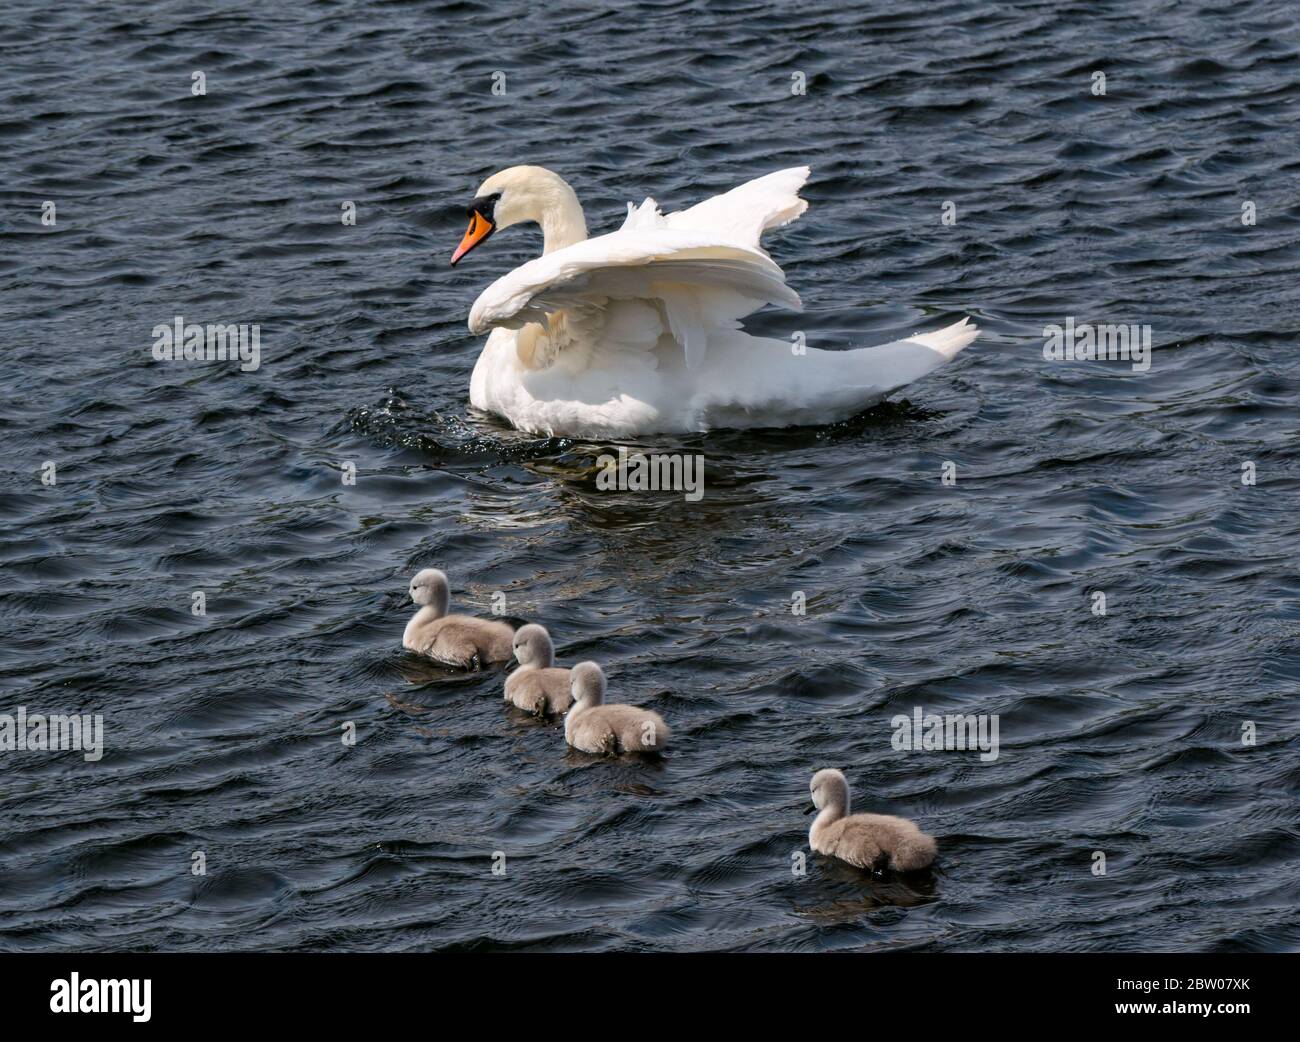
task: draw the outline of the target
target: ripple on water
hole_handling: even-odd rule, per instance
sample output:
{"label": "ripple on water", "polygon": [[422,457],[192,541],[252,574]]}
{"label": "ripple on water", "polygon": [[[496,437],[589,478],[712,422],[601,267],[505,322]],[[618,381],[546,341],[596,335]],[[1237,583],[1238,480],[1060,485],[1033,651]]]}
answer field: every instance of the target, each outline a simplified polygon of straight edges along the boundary
{"label": "ripple on water", "polygon": [[[0,836],[0,949],[648,950],[1296,950],[1296,680],[1296,326],[1300,209],[1288,192],[1299,37],[1280,7],[1234,20],[1210,4],[1131,3],[1120,15],[908,3],[837,9],[677,4],[600,17],[586,5],[361,5],[342,23],[330,7],[206,14],[163,0],[137,21],[85,2],[61,12],[16,0],[0,33],[0,212],[0,357],[11,380],[0,407],[9,481],[0,502],[2,709],[104,714],[105,756],[8,754]],[[866,415],[826,427],[635,441],[706,457],[706,498],[599,491],[596,459],[614,445],[514,433],[465,404],[476,349],[464,318],[478,290],[537,251],[537,235],[510,229],[453,271],[445,264],[473,189],[492,170],[521,160],[549,165],[571,180],[601,232],[648,194],[673,209],[783,165],[813,164],[809,214],[767,241],[807,310],[750,316],[752,331],[838,349],[973,315],[986,335],[955,363]],[[546,622],[564,662],[601,659],[614,697],[663,711],[675,733],[664,757],[606,762],[566,749],[559,723],[528,719],[501,702],[502,670],[459,675],[401,651],[408,575],[426,565],[449,571],[457,610]],[[827,765],[847,771],[858,808],[913,816],[941,842],[937,870],[917,879],[875,878],[814,854],[792,873],[806,839],[809,776]],[[154,364],[151,329],[182,314],[187,321],[260,323],[259,370]],[[1150,324],[1152,368],[1043,361],[1042,328],[1066,320]],[[999,759],[893,749],[891,719],[914,711],[999,715]],[[190,95],[192,69],[208,72],[208,95]],[[487,69],[506,71],[507,96],[493,95]],[[94,68],[71,95],[66,68]],[[1042,55],[1073,55],[1044,78]]]}

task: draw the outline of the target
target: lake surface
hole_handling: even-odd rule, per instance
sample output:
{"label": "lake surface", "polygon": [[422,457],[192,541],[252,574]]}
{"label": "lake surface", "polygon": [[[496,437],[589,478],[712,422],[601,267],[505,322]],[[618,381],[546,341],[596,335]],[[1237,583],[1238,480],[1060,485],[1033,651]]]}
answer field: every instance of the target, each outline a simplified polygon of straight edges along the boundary
{"label": "lake surface", "polygon": [[[1295,950],[1300,948],[1300,651],[1300,201],[1300,36],[1294,6],[1279,2],[973,3],[517,3],[49,4],[9,0],[0,27],[0,467],[0,712],[102,714],[105,754],[0,752],[0,950]],[[521,435],[467,408],[468,379],[481,343],[464,325],[478,291],[541,249],[534,228],[503,231],[454,270],[447,267],[476,187],[493,170],[524,162],[548,165],[575,185],[594,234],[618,227],[630,199],[677,209],[776,168],[810,163],[809,212],[764,241],[806,303],[803,315],[764,311],[747,328],[824,347],[868,346],[972,316],[984,335],[955,361],[864,416],[833,427],[648,439],[631,447],[705,455],[705,497],[597,489],[596,457],[616,447]],[[501,672],[456,675],[402,652],[410,574],[429,565],[450,574],[456,609],[545,622],[564,662],[598,658],[616,698],[656,708],[675,728],[662,759],[603,761],[567,750],[561,730],[504,707]],[[843,768],[860,809],[907,815],[940,840],[939,868],[922,878],[878,878],[811,854],[800,877],[812,772]],[[175,321],[258,324],[261,366],[154,361],[152,328]],[[1149,326],[1152,363],[1045,360],[1044,327],[1066,321]],[[998,716],[1000,753],[895,750],[891,719],[923,712]]]}

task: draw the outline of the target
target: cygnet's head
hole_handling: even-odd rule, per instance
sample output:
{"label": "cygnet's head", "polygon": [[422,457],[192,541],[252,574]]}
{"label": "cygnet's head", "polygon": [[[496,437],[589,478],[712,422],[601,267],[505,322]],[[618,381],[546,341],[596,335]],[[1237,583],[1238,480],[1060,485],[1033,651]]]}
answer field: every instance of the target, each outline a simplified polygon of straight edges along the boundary
{"label": "cygnet's head", "polygon": [[575,704],[598,705],[603,703],[606,687],[606,679],[600,666],[594,662],[589,661],[577,664],[571,671],[571,691]]}
{"label": "cygnet's head", "polygon": [[545,669],[554,665],[554,651],[552,642],[546,629],[539,624],[528,624],[516,631],[513,640],[513,652],[521,666],[535,666]]}
{"label": "cygnet's head", "polygon": [[843,773],[836,769],[823,769],[815,773],[810,782],[810,789],[814,808],[819,811],[829,807],[837,809],[842,814],[848,814],[850,793],[848,783]]}
{"label": "cygnet's head", "polygon": [[426,568],[417,573],[411,581],[409,593],[414,603],[421,606],[433,606],[440,616],[446,614],[449,604],[449,590],[447,578],[442,571],[432,568]]}

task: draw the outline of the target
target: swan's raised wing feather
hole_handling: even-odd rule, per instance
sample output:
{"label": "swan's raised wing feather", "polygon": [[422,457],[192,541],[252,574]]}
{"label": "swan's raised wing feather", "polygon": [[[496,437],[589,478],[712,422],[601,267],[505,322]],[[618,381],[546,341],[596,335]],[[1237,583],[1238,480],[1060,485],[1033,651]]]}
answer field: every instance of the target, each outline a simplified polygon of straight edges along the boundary
{"label": "swan's raised wing feather", "polygon": [[731,326],[740,318],[769,302],[799,310],[800,299],[785,283],[780,267],[759,250],[721,240],[713,233],[665,227],[626,227],[618,232],[580,242],[528,262],[493,283],[480,296],[471,310],[469,329],[478,335],[497,325],[516,329],[530,322],[544,321],[548,312],[602,309],[612,300],[644,300],[657,302],[663,309],[669,330],[683,347],[689,367],[695,368],[702,361],[710,329]]}
{"label": "swan's raised wing feather", "polygon": [[766,230],[787,224],[798,218],[807,209],[808,203],[799,197],[798,193],[810,175],[810,168],[805,166],[781,170],[752,180],[682,211],[669,214],[664,219],[668,228],[713,231],[737,242],[758,247],[761,234]]}
{"label": "swan's raised wing feather", "polygon": [[808,203],[797,195],[810,175],[810,167],[797,167],[775,172],[753,180],[683,210],[664,215],[653,198],[646,198],[640,206],[630,204],[623,229],[660,228],[708,233],[758,250],[762,232],[791,223],[807,210]]}

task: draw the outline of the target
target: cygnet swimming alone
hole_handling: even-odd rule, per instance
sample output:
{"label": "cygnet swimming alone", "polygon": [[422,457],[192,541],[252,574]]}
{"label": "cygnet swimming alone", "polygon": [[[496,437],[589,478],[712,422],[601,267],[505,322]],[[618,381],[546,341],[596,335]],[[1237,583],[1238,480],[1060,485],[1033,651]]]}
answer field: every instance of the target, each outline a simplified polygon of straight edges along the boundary
{"label": "cygnet swimming alone", "polygon": [[488,664],[508,662],[512,655],[513,628],[507,624],[468,616],[447,614],[450,596],[447,578],[439,569],[428,568],[420,571],[411,581],[410,595],[414,603],[421,606],[405,627],[403,642],[405,648],[444,663],[467,669],[477,669]]}
{"label": "cygnet swimming alone", "polygon": [[872,814],[849,815],[850,793],[848,782],[841,771],[833,769],[822,769],[812,776],[810,787],[814,809],[819,811],[809,833],[809,844],[812,850],[866,869],[890,868],[897,871],[912,871],[928,867],[935,859],[937,842],[909,820],[893,816]]}
{"label": "cygnet swimming alone", "polygon": [[669,728],[657,713],[634,706],[618,704],[603,705],[606,684],[603,672],[596,662],[582,662],[571,669],[571,689],[574,702],[565,719],[565,737],[570,745],[585,752],[611,754],[623,752],[657,751],[662,749],[669,735]]}
{"label": "cygnet swimming alone", "polygon": [[552,715],[565,713],[572,703],[570,669],[554,667],[554,648],[548,632],[542,625],[528,624],[516,631],[513,638],[513,652],[520,666],[505,679],[504,698],[519,708],[538,715]]}

